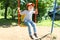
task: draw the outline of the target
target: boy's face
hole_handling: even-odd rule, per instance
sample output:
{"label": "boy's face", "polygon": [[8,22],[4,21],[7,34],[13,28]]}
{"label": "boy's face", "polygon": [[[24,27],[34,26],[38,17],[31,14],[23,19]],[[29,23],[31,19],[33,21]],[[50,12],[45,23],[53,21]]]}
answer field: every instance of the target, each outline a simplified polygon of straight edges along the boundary
{"label": "boy's face", "polygon": [[29,7],[28,5],[28,9],[29,11],[33,11],[34,10],[34,6],[30,5]]}

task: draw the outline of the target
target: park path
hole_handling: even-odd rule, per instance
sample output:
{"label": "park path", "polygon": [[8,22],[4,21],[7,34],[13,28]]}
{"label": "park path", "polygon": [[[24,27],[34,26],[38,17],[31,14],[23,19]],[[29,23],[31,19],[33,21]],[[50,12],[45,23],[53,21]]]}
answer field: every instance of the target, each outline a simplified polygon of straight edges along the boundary
{"label": "park path", "polygon": [[[21,27],[17,26],[15,27],[4,28],[0,28],[0,40],[31,40],[28,34],[28,30],[27,32],[28,28],[26,27]],[[39,37],[41,37],[50,32],[50,27],[37,27],[37,32]],[[54,28],[54,30],[53,35],[56,36],[57,39],[55,40],[60,40],[60,28]],[[51,40],[49,38],[45,37],[45,38],[41,40]]]}

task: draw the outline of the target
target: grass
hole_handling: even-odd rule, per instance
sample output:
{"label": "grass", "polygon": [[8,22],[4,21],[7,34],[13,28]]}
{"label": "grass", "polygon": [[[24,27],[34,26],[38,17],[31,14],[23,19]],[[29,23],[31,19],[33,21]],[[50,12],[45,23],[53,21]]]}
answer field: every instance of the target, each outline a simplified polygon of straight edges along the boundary
{"label": "grass", "polygon": [[37,23],[37,26],[51,26],[52,22],[51,20],[43,20],[39,23]]}
{"label": "grass", "polygon": [[[41,23],[37,23],[37,26],[46,26],[51,27],[52,25],[52,20],[48,20],[50,19],[46,20],[42,20]],[[54,27],[60,27],[60,20],[54,21],[55,25],[54,23]]]}
{"label": "grass", "polygon": [[[17,22],[19,21],[15,20],[14,20],[9,19],[13,17],[10,16],[6,17],[10,20],[7,20],[3,19],[4,17],[0,15],[0,26],[6,25],[10,25],[8,26],[13,25],[17,25]],[[46,26],[51,27],[52,23],[52,21],[48,19],[49,20],[43,20],[39,23],[36,23],[38,27],[39,26],[44,26],[42,27]],[[53,22],[57,23],[53,26],[60,27],[60,20],[58,20]],[[4,9],[2,10],[0,10],[0,13],[4,13]],[[23,22],[21,25],[25,26],[24,25]],[[57,24],[59,25],[56,25]]]}
{"label": "grass", "polygon": [[[7,20],[2,18],[5,18],[2,16],[0,16],[0,26],[2,26],[7,25],[5,26],[17,25],[18,20],[17,22],[17,20],[7,19]],[[48,19],[49,20],[43,20],[39,23],[35,23],[38,25],[36,26],[41,26],[45,27],[43,26],[51,27],[52,25],[52,21]],[[57,27],[60,27],[60,20],[58,20],[53,22],[57,23],[53,26]],[[24,26],[23,22],[21,25],[23,25]],[[59,25],[56,25],[57,24]]]}

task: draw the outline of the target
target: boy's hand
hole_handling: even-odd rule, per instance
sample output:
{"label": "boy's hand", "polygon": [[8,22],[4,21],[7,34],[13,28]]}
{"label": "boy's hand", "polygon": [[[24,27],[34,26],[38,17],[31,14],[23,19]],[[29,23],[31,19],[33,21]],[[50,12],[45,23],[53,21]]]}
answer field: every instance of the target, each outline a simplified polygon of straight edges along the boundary
{"label": "boy's hand", "polygon": [[38,9],[35,9],[35,14],[38,14]]}
{"label": "boy's hand", "polygon": [[18,12],[20,15],[21,10],[20,12],[20,8],[18,8]]}

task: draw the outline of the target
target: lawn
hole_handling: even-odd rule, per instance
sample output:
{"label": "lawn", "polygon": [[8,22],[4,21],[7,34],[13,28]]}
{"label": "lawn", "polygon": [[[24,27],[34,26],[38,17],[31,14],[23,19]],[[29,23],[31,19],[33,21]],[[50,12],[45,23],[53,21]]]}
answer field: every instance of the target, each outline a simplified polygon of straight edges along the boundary
{"label": "lawn", "polygon": [[37,23],[38,27],[39,25],[42,26],[51,26],[52,22],[51,20],[43,20],[39,23]]}
{"label": "lawn", "polygon": [[[8,20],[4,19],[4,18],[3,14],[4,16],[3,12],[4,14],[4,9],[2,10],[0,10],[0,15],[1,13],[0,18],[0,26],[7,25],[17,25],[18,21],[17,19],[15,20],[9,19],[13,17],[10,16],[7,16]],[[50,19],[46,20],[42,20],[40,23],[36,23],[38,27],[39,26],[46,26],[51,27],[52,23],[52,20]],[[60,20],[54,21],[55,23],[54,27],[55,26],[56,27],[60,27]],[[22,25],[24,25],[23,22]]]}
{"label": "lawn", "polygon": [[[1,18],[0,21],[0,26],[5,25],[17,25],[18,20],[17,22],[17,20],[7,19],[8,20],[4,19]],[[50,20],[43,20],[39,23],[36,23],[38,27],[39,26],[46,26],[51,27],[52,23],[52,21]],[[59,28],[60,21],[59,19],[59,21],[55,21],[55,24],[59,24],[58,25]],[[58,27],[56,25],[53,26]],[[23,23],[22,25],[24,25]]]}
{"label": "lawn", "polygon": [[[8,19],[7,20],[2,18],[5,18],[2,16],[0,16],[0,26],[6,25],[11,26],[9,25],[13,26],[11,25],[17,25],[18,21],[16,18],[16,20]],[[38,25],[36,26],[41,26],[45,27],[43,26],[51,27],[52,25],[52,20],[48,19],[49,20],[43,20],[39,23],[35,23]],[[60,20],[54,21],[55,23],[54,27],[55,26],[56,27],[60,27]],[[22,23],[20,24],[24,26],[24,24]]]}
{"label": "lawn", "polygon": [[[37,26],[48,26],[48,27],[52,26],[52,20],[48,20],[50,19],[47,20],[43,20],[39,23],[37,23]],[[55,22],[54,20],[54,26],[56,27],[60,27],[60,20],[56,20]]]}

